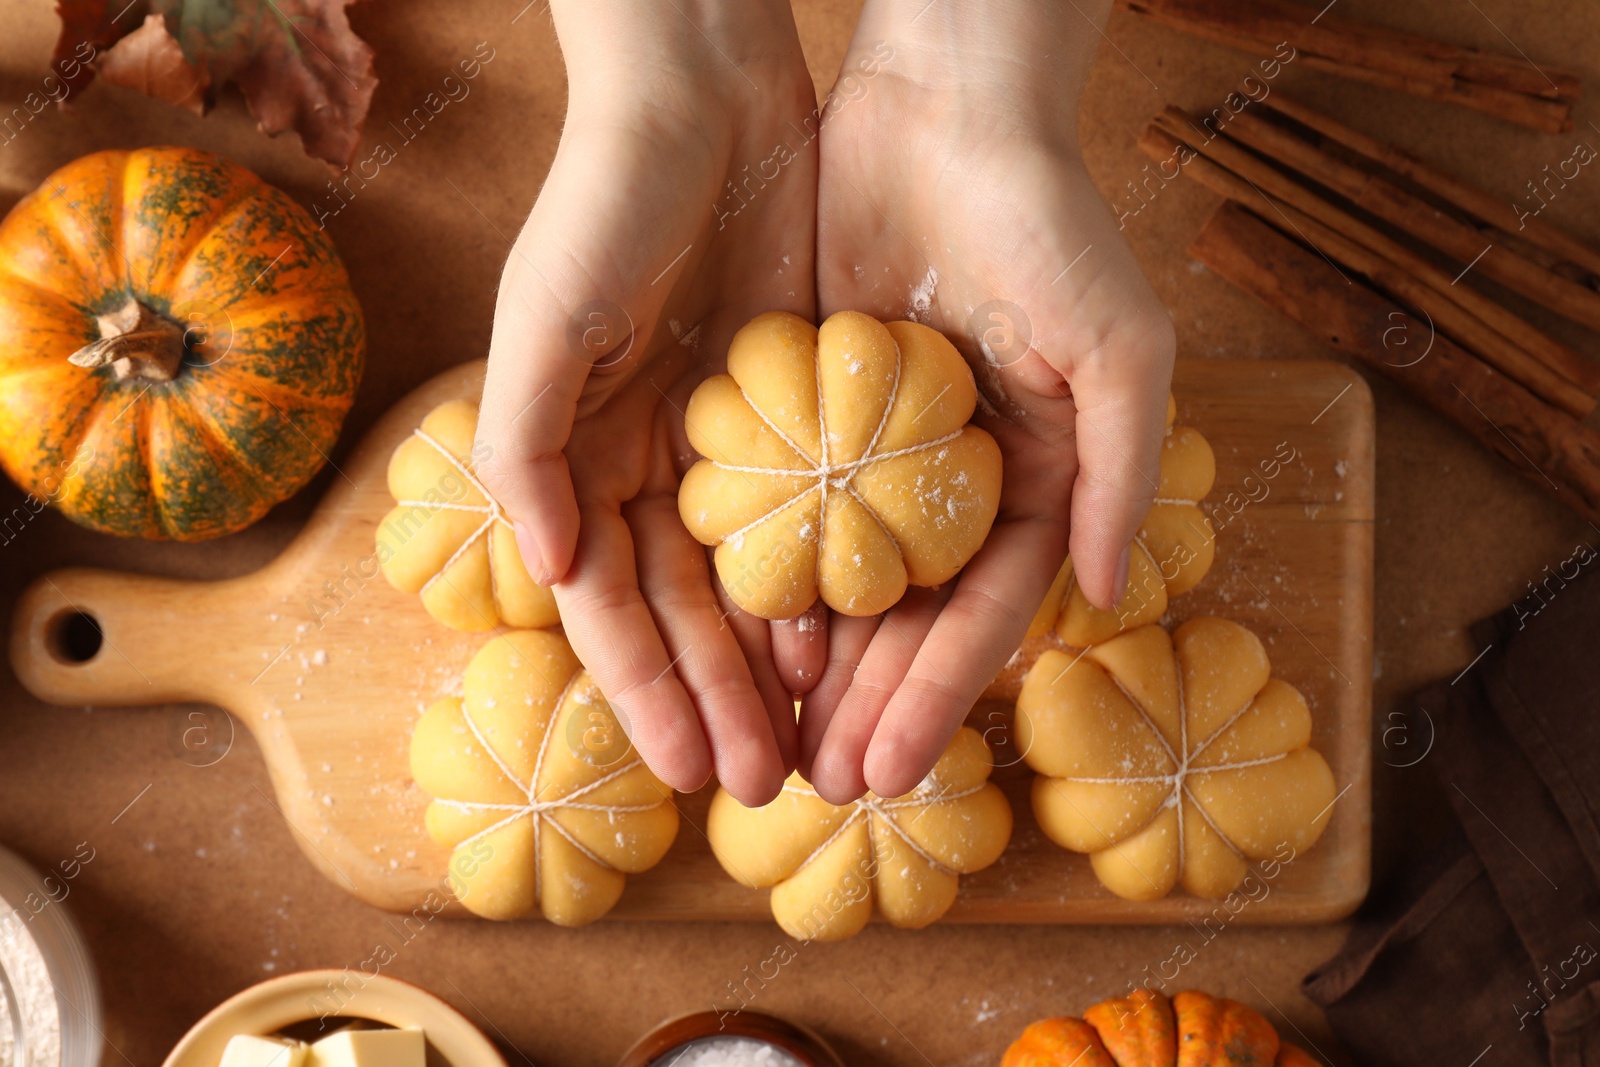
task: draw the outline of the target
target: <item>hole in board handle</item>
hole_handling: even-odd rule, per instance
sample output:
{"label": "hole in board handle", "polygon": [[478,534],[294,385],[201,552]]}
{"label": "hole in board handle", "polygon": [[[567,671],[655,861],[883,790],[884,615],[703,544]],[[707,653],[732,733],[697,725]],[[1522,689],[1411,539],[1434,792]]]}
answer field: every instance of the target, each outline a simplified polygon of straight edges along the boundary
{"label": "hole in board handle", "polygon": [[104,640],[100,624],[93,616],[76,610],[68,610],[57,614],[49,623],[46,638],[47,650],[58,662],[73,666],[87,663],[97,656],[102,647]]}

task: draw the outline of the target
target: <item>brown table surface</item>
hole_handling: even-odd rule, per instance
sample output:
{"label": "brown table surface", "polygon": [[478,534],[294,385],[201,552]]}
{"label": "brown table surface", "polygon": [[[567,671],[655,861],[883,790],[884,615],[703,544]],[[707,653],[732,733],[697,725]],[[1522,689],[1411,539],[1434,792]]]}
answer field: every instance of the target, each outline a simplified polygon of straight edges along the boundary
{"label": "brown table surface", "polygon": [[[225,996],[266,977],[304,968],[357,966],[379,941],[395,941],[383,914],[354,901],[315,872],[264,795],[270,790],[253,741],[243,734],[220,764],[198,769],[175,758],[167,737],[181,710],[43,707],[0,671],[0,841],[43,868],[88,842],[97,852],[67,899],[103,974],[108,1064],[156,1065],[191,1023]],[[510,21],[526,0],[388,1],[356,6],[352,21],[376,50],[380,84],[368,126],[368,146],[483,40],[495,47],[495,61],[329,225],[370,319],[368,373],[334,460],[397,398],[444,367],[486,352],[497,271],[551,159],[564,107],[563,72],[547,14]],[[1596,532],[1390,384],[1375,380],[1378,444],[1375,706],[1375,874],[1380,880],[1448,818],[1429,766],[1383,749],[1381,731],[1416,685],[1461,670],[1476,654],[1464,627],[1514,598]],[[990,1064],[1029,1020],[1084,1008],[1170,956],[1183,932],[1166,928],[938,927],[910,934],[875,925],[847,944],[808,947],[753,1004],[817,1026],[856,1064]],[[775,926],[602,924],[571,932],[536,923],[437,922],[400,948],[389,972],[438,992],[506,1045],[509,1062],[599,1067],[663,1017],[728,1001],[727,983],[768,956],[779,937]],[[1600,141],[1600,7],[1511,0],[1345,1],[1340,11],[1482,47],[1511,50],[1580,71],[1588,84],[1574,135],[1544,136],[1454,108],[1351,84],[1290,64],[1276,84],[1509,199],[1580,140]],[[263,139],[236,97],[206,120],[118,89],[95,85],[70,112],[46,111],[0,150],[0,212],[60,164],[95,149],[181,142],[224,152],[309,204],[325,192],[326,173],[291,138]],[[1247,57],[1117,13],[1110,19],[1082,112],[1086,155],[1100,187],[1116,198],[1145,163],[1133,142],[1144,121],[1167,101],[1210,110],[1251,68]],[[1181,357],[1329,357],[1311,336],[1188,261],[1183,251],[1216,199],[1191,183],[1176,182],[1128,222],[1126,233],[1177,322]],[[215,578],[248,572],[272,558],[293,536],[329,479],[325,475],[248,532],[203,545],[135,544],[91,534],[48,512],[0,550],[0,609],[46,568],[86,563],[167,575]],[[1181,982],[1245,1000],[1334,1060],[1341,1060],[1319,1012],[1298,994],[1299,977],[1339,947],[1343,926],[1228,929],[1183,969]],[[7,112],[42,80],[56,27],[50,6],[37,0],[0,0],[0,110]],[[802,0],[796,11],[818,85],[828,85],[852,27],[857,0]],[[1583,172],[1543,215],[1600,244],[1600,173]],[[1592,353],[1600,347],[1539,317],[1541,322]],[[0,513],[9,513],[21,494],[0,486]]]}

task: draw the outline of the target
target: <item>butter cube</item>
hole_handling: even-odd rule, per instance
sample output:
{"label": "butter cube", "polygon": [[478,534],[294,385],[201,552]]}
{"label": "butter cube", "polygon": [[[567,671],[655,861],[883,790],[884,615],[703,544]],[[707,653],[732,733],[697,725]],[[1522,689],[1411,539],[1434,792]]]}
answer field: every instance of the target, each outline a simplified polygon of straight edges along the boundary
{"label": "butter cube", "polygon": [[425,1067],[425,1037],[421,1029],[377,1029],[373,1030],[344,1030],[319,1040],[312,1045],[305,1067]]}
{"label": "butter cube", "polygon": [[230,1038],[222,1056],[220,1067],[306,1067],[308,1050],[305,1044],[281,1038],[239,1034]]}

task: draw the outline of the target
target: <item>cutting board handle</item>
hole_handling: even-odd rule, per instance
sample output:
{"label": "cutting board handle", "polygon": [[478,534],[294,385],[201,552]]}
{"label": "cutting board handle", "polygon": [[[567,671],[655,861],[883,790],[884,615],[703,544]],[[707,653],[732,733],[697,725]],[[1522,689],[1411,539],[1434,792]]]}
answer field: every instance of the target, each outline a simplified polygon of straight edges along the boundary
{"label": "cutting board handle", "polygon": [[218,628],[210,625],[219,590],[230,583],[184,582],[84,568],[69,568],[48,573],[24,590],[13,615],[10,655],[13,670],[28,692],[54,704],[137,705],[213,700],[203,680],[214,673]]}

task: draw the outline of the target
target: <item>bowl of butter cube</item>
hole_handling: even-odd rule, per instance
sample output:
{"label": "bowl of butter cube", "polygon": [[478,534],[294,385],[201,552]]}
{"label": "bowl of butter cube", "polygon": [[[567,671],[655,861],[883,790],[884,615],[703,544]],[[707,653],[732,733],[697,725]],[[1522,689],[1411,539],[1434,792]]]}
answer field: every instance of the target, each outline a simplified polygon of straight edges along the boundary
{"label": "bowl of butter cube", "polygon": [[418,987],[388,976],[344,969],[307,971],[281,976],[250,987],[219,1005],[198,1022],[169,1054],[162,1067],[507,1067],[503,1056],[478,1028],[446,1002]]}

